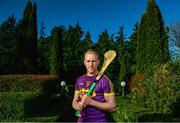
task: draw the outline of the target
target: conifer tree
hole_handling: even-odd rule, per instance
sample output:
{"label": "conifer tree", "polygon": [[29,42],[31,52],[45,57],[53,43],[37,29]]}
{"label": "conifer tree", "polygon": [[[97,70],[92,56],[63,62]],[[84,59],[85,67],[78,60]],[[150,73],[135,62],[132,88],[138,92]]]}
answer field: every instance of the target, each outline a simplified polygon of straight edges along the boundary
{"label": "conifer tree", "polygon": [[112,49],[113,47],[113,41],[111,39],[111,37],[110,37],[107,29],[104,30],[106,31],[104,31],[99,35],[98,42],[96,44],[96,48],[100,55],[101,56],[103,56],[99,58],[101,58],[102,61],[103,57],[104,53],[108,50]]}
{"label": "conifer tree", "polygon": [[125,37],[124,30],[124,26],[121,26],[119,32],[118,32],[116,37],[115,38],[116,40],[115,45],[117,53],[118,58],[118,62],[121,63],[122,59],[123,56],[125,52],[124,47]]}
{"label": "conifer tree", "polygon": [[[110,36],[107,29],[105,29],[99,36],[98,41],[95,45],[95,48],[97,52],[98,52],[100,56],[100,60],[101,62],[99,66],[100,67],[101,67],[104,59],[104,53],[108,51],[109,50],[115,49],[114,48],[114,42],[112,36]],[[112,65],[108,67],[108,69],[105,74],[109,77],[111,78],[112,74],[111,74],[113,71]]]}
{"label": "conifer tree", "polygon": [[21,19],[18,25],[18,34],[19,32],[18,39],[18,45],[19,55],[18,53],[19,58],[18,61],[19,61],[18,65],[19,69],[19,72],[27,73],[31,73],[36,72],[37,64],[37,54],[38,56],[37,47],[37,19],[36,10],[36,6],[35,2],[34,4],[29,0],[25,8],[24,13],[22,21]]}
{"label": "conifer tree", "polygon": [[75,26],[71,26],[71,24],[66,31],[63,37],[63,67],[65,72],[64,79],[69,82],[73,82],[76,81],[77,77],[83,74],[84,74],[84,67],[82,59],[83,54],[82,49],[82,42],[81,40],[83,33],[82,29],[79,23],[78,22]]}
{"label": "conifer tree", "polygon": [[92,41],[90,32],[88,32],[90,31],[86,32],[85,37],[85,39],[83,40],[85,47],[86,50],[92,47],[93,45],[93,41]]}
{"label": "conifer tree", "polygon": [[6,21],[0,25],[0,74],[4,74],[15,73],[16,71],[16,64],[17,58],[16,60],[17,54],[17,47],[16,30],[16,21],[13,15],[11,16],[6,20],[8,21]]}
{"label": "conifer tree", "polygon": [[48,39],[46,38],[45,31],[45,27],[43,21],[41,24],[40,33],[40,37],[38,41],[38,60],[37,58],[38,64],[38,72],[45,74],[48,74],[49,72],[49,57],[50,53],[49,53],[50,51],[49,50]]}
{"label": "conifer tree", "polygon": [[129,63],[131,66],[131,70],[130,71],[134,73],[135,72],[137,71],[137,61],[136,57],[137,53],[137,39],[138,27],[138,23],[137,23],[134,25],[133,32],[129,38],[130,39],[130,43],[129,46],[130,44],[129,53],[129,58],[130,56],[129,62],[131,63]]}
{"label": "conifer tree", "polygon": [[116,79],[118,80],[116,84],[115,82],[116,86],[120,87],[120,84],[122,80],[122,76],[125,76],[126,73],[122,73],[126,71],[123,71],[124,67],[123,65],[122,67],[124,52],[125,54],[125,37],[124,30],[124,26],[121,26],[118,32],[116,37],[115,38],[116,42],[115,40],[115,48],[117,53],[117,57],[115,63],[116,61],[116,67],[114,68],[118,69],[114,71],[116,71],[117,78]]}
{"label": "conifer tree", "polygon": [[54,27],[52,31],[51,45],[50,50],[51,54],[50,55],[50,72],[48,72],[52,75],[57,75],[61,77],[64,75],[62,75],[63,73],[63,57],[62,42],[63,37],[64,29],[63,27]]}
{"label": "conifer tree", "polygon": [[125,80],[125,77],[127,73],[128,61],[128,52],[125,52],[125,53],[122,58],[121,63],[120,71],[119,78],[119,82],[123,82],[121,81]]}
{"label": "conifer tree", "polygon": [[[82,42],[80,48],[81,46],[81,51],[83,54],[89,49],[93,48],[93,41],[92,41],[90,32],[88,32],[90,31],[86,32],[85,37]],[[81,56],[82,62],[84,58],[84,57],[82,54]]]}
{"label": "conifer tree", "polygon": [[67,70],[72,68],[71,66],[74,64],[78,63],[82,63],[81,59],[81,55],[83,55],[81,51],[81,47],[80,47],[82,42],[81,39],[83,32],[78,22],[74,27],[70,25],[64,35],[63,42],[63,49],[64,62],[63,66],[66,72]]}
{"label": "conifer tree", "polygon": [[163,19],[160,11],[154,0],[148,0],[146,11],[144,15],[143,15],[139,25],[137,38],[138,42],[137,57],[138,70],[142,72],[146,70],[148,68],[153,64],[158,64],[163,63],[168,61],[170,57],[169,56],[168,42],[167,33],[165,29]]}

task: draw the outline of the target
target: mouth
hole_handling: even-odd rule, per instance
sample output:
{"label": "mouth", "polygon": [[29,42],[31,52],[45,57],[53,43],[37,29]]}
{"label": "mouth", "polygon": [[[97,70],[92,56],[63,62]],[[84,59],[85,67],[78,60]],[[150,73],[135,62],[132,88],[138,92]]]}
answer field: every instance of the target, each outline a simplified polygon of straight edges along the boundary
{"label": "mouth", "polygon": [[94,72],[94,68],[89,68],[88,70],[92,72],[93,70]]}

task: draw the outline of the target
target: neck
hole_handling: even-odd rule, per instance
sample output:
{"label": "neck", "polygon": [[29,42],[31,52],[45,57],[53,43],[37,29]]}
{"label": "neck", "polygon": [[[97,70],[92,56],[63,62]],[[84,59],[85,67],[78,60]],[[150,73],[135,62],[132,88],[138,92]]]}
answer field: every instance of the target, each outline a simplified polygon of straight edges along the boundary
{"label": "neck", "polygon": [[97,75],[99,71],[95,71],[94,73],[87,73],[87,76],[96,76]]}

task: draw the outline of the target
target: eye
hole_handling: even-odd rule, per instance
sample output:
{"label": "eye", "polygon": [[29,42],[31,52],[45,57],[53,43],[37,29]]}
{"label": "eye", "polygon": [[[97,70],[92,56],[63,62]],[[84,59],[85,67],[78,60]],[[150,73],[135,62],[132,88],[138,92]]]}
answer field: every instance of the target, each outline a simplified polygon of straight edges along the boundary
{"label": "eye", "polygon": [[91,61],[94,63],[96,63],[96,61],[94,60]]}

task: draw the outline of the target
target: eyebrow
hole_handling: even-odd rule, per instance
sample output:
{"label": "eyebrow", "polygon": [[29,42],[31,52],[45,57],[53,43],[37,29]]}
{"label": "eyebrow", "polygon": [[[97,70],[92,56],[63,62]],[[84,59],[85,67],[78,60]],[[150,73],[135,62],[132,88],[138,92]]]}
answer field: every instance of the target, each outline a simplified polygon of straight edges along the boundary
{"label": "eyebrow", "polygon": [[89,62],[91,61],[94,62],[97,60],[85,60]]}

